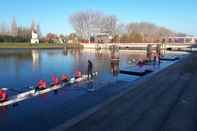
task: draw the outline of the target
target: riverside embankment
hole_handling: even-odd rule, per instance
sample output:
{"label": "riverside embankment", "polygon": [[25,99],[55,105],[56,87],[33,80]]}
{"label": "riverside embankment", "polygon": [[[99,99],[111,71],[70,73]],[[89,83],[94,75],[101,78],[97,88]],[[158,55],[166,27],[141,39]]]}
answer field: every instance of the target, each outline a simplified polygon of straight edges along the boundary
{"label": "riverside embankment", "polygon": [[143,80],[137,82],[134,89],[132,89],[125,94],[121,96],[109,103],[92,115],[69,128],[62,129],[67,131],[111,131],[151,131],[196,131],[197,129],[196,125],[197,115],[196,111],[197,109],[197,90],[196,86],[197,82],[197,60],[197,54],[195,52],[189,56],[185,58],[177,63],[154,75]]}

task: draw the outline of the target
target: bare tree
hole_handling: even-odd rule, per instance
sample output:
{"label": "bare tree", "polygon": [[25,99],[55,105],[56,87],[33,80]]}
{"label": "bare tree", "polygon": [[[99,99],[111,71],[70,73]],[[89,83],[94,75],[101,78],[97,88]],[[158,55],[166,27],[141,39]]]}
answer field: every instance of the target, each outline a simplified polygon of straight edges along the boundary
{"label": "bare tree", "polygon": [[36,24],[34,19],[33,18],[31,25],[31,31],[35,31],[36,29]]}
{"label": "bare tree", "polygon": [[138,33],[143,35],[144,39],[149,42],[153,42],[159,40],[163,37],[165,37],[169,35],[175,34],[174,32],[166,28],[158,26],[154,24],[146,22],[143,22],[139,23],[129,23],[126,28],[127,29],[127,33],[130,33],[128,34],[135,32],[133,33]]}
{"label": "bare tree", "polygon": [[0,35],[8,35],[9,34],[9,30],[8,26],[5,22],[1,22],[3,23],[0,23]]}
{"label": "bare tree", "polygon": [[72,25],[77,34],[78,35],[83,38],[85,39],[89,39],[91,35],[95,35],[99,33],[109,33],[111,35],[115,34],[116,27],[117,21],[116,17],[112,16],[108,16],[103,14],[103,13],[96,11],[81,11],[83,12],[78,12],[70,16],[70,22]]}
{"label": "bare tree", "polygon": [[38,24],[36,28],[37,28],[37,33],[39,38],[43,37],[42,36],[41,29],[40,30],[40,25]]}
{"label": "bare tree", "polygon": [[120,23],[120,24],[117,25],[116,30],[116,34],[119,35],[119,36],[127,33],[127,28],[125,24]]}
{"label": "bare tree", "polygon": [[1,36],[3,31],[2,30],[3,26],[2,28],[2,23],[0,21],[0,34]]}
{"label": "bare tree", "polygon": [[31,37],[31,29],[26,27],[21,27],[23,26],[19,27],[18,28],[18,36],[26,39],[30,39]]}
{"label": "bare tree", "polygon": [[13,36],[17,36],[18,31],[17,22],[16,24],[16,19],[17,18],[13,17],[11,25],[11,33],[10,31],[12,37]]}
{"label": "bare tree", "polygon": [[102,19],[101,23],[100,23],[103,27],[102,28],[102,32],[105,32],[111,35],[115,35],[116,31],[117,23],[117,18],[114,16],[104,16]]}

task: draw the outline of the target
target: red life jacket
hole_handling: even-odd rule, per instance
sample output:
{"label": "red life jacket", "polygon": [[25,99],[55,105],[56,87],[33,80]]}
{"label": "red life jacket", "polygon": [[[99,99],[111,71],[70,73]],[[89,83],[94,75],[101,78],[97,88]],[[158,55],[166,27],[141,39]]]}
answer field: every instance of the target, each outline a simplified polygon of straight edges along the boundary
{"label": "red life jacket", "polygon": [[3,90],[0,89],[0,102],[3,102],[7,100],[8,98],[7,92]]}
{"label": "red life jacket", "polygon": [[69,81],[69,77],[67,75],[63,74],[61,78],[61,81]]}
{"label": "red life jacket", "polygon": [[83,75],[82,74],[78,69],[75,73],[75,78],[79,78]]}
{"label": "red life jacket", "polygon": [[60,80],[58,78],[58,76],[57,78],[54,74],[52,77],[52,81],[53,83],[51,84],[55,85],[59,85],[60,84]]}
{"label": "red life jacket", "polygon": [[38,83],[39,90],[40,88],[42,90],[47,88],[47,82],[43,80],[40,80]]}

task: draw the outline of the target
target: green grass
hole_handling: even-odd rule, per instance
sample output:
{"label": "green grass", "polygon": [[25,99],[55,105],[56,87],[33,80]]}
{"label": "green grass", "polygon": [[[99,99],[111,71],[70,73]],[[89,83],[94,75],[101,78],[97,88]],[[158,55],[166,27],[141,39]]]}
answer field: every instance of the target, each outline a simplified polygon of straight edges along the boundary
{"label": "green grass", "polygon": [[37,49],[43,49],[58,48],[64,48],[65,45],[63,44],[47,43],[34,44],[26,43],[0,43],[0,49],[16,49],[14,48],[18,49],[16,48],[29,49],[29,48],[32,49],[30,48],[34,49],[37,48],[35,49],[39,48]]}

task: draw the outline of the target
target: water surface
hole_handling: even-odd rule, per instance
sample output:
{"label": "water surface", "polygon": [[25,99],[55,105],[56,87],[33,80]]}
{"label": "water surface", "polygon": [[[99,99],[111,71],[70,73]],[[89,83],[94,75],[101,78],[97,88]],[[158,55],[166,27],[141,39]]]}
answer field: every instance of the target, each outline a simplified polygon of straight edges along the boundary
{"label": "water surface", "polygon": [[[53,92],[21,102],[17,105],[1,108],[0,109],[0,130],[24,131],[47,130],[51,129],[82,112],[104,101],[110,97],[128,88],[132,88],[132,83],[139,77],[119,74],[116,72],[120,69],[133,67],[128,61],[132,59],[145,59],[147,54],[143,51],[138,52],[132,51],[128,51],[112,52],[108,50],[94,51],[96,50],[23,50],[17,49],[19,50],[0,50],[0,87],[8,88],[10,94],[17,94],[17,92],[10,89],[14,89],[18,91],[29,90],[29,87],[36,84],[38,80],[43,79],[49,82],[51,81],[51,76],[54,75],[60,76],[65,73],[72,77],[76,69],[80,69],[85,74],[87,71],[87,62],[89,58],[94,63],[94,70],[99,73],[98,77],[92,82],[79,84],[72,87],[67,87],[62,89],[58,92]],[[120,62],[111,62],[111,57],[115,55],[120,57]],[[93,87],[97,89],[95,92],[90,92],[86,90]],[[159,67],[164,67],[173,63],[165,62]],[[167,53],[167,55],[173,55],[175,54]]]}

